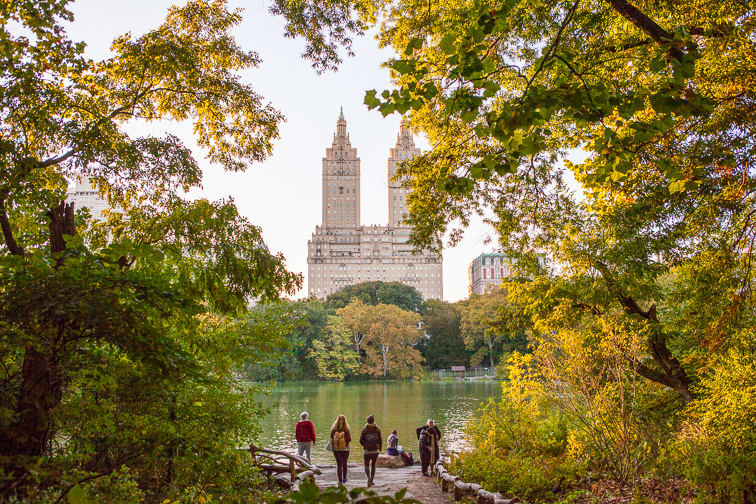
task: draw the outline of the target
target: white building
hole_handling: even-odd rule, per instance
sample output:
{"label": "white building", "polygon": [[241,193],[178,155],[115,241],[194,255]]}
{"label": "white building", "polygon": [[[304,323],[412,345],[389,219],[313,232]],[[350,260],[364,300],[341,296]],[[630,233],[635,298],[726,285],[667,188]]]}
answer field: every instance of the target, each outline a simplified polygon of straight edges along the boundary
{"label": "white building", "polygon": [[360,217],[360,159],[351,144],[342,111],[339,118],[331,147],[326,149],[326,155],[322,160],[322,225],[318,226],[308,244],[308,294],[322,298],[349,285],[370,281],[398,282],[415,287],[425,299],[443,299],[442,257],[428,251],[420,255],[413,255],[411,246],[407,244],[411,229],[400,221],[406,210],[406,199],[409,190],[392,181],[398,164],[421,153],[402,120],[396,144],[390,151],[387,170],[389,209],[389,225],[362,225]]}
{"label": "white building", "polygon": [[[82,177],[76,181],[74,191],[67,194],[66,203],[75,203],[74,209],[88,208],[93,219],[98,220],[103,219],[102,211],[110,208],[107,201],[101,198],[97,190],[92,185],[88,177]],[[122,212],[122,210],[117,208],[116,211]]]}

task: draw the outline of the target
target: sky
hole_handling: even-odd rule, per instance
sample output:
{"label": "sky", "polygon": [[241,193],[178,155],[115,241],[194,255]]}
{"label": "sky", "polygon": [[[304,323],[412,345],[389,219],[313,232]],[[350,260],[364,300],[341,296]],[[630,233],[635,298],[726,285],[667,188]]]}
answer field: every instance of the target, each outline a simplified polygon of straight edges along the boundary
{"label": "sky", "polygon": [[[321,219],[321,160],[333,139],[339,112],[342,106],[351,141],[361,160],[362,224],[386,224],[388,220],[387,160],[399,130],[400,115],[394,114],[385,118],[377,111],[369,111],[363,103],[365,91],[391,89],[388,72],[379,65],[393,55],[389,50],[380,50],[373,35],[356,38],[353,49],[357,56],[345,59],[338,71],[317,75],[310,62],[301,58],[305,45],[303,41],[283,38],[283,20],[268,13],[270,2],[258,0],[232,1],[230,7],[243,7],[243,23],[232,32],[243,49],[257,52],[263,61],[259,67],[242,73],[242,78],[287,118],[280,126],[280,138],[275,142],[273,154],[263,162],[252,164],[244,173],[230,173],[208,162],[193,140],[191,124],[165,121],[131,127],[128,131],[134,135],[175,133],[192,150],[203,169],[203,188],[190,192],[190,197],[202,197],[212,200],[233,198],[243,216],[262,229],[264,239],[271,252],[283,252],[288,270],[307,274],[307,243]],[[128,32],[135,38],[161,24],[169,7],[181,0],[77,0],[70,6],[76,19],[67,28],[70,39],[87,43],[86,55],[95,60],[109,57],[112,39]],[[453,302],[468,297],[467,267],[481,252],[492,252],[495,246],[482,244],[489,231],[481,222],[473,222],[462,243],[443,253],[444,299]],[[421,137],[415,137],[416,145],[425,151],[429,144]],[[305,297],[307,282],[306,275],[303,287],[295,297]]]}

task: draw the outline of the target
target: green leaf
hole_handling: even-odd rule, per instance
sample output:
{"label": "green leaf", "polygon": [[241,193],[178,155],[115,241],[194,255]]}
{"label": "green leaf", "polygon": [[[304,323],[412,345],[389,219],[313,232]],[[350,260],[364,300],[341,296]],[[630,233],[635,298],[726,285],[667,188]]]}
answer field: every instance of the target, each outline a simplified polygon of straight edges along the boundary
{"label": "green leaf", "polygon": [[410,56],[414,51],[414,50],[422,48],[425,39],[419,38],[412,38],[408,44],[404,52],[405,55]]}
{"label": "green leaf", "polygon": [[364,104],[368,106],[369,110],[379,106],[381,102],[376,96],[377,91],[375,90],[366,91],[364,100]]}
{"label": "green leaf", "polygon": [[456,36],[448,32],[442,39],[439,44],[439,48],[447,55],[453,55],[456,51]]}
{"label": "green leaf", "polygon": [[77,484],[68,492],[67,497],[69,504],[88,504],[88,500],[85,492],[81,486]]}
{"label": "green leaf", "polygon": [[412,72],[414,69],[414,61],[408,60],[394,60],[391,65],[393,69],[402,74],[406,74]]}

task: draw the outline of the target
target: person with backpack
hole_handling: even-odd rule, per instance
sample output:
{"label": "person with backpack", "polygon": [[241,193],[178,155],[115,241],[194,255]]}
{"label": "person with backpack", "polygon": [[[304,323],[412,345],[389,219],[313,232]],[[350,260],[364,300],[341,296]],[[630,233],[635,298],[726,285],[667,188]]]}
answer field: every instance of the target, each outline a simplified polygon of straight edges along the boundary
{"label": "person with backpack", "polygon": [[433,419],[428,419],[426,425],[415,430],[419,441],[419,449],[423,476],[430,476],[427,471],[429,466],[439,460],[439,451],[438,442],[441,437],[441,433],[439,429],[435,424]]}
{"label": "person with backpack", "polygon": [[362,431],[359,442],[363,448],[364,454],[365,471],[368,478],[368,487],[372,486],[376,470],[376,466],[378,457],[382,448],[382,438],[381,431],[375,423],[374,415],[369,415],[365,426]]}
{"label": "person with backpack", "polygon": [[337,473],[339,484],[347,483],[347,462],[350,450],[349,445],[351,441],[351,431],[346,419],[345,415],[339,415],[332,426],[330,434],[330,444],[336,460],[337,466]]}
{"label": "person with backpack", "polygon": [[300,420],[295,427],[295,437],[298,447],[298,455],[301,457],[304,453],[308,461],[311,461],[311,448],[316,439],[313,423],[308,420],[308,413],[303,411],[300,415]]}

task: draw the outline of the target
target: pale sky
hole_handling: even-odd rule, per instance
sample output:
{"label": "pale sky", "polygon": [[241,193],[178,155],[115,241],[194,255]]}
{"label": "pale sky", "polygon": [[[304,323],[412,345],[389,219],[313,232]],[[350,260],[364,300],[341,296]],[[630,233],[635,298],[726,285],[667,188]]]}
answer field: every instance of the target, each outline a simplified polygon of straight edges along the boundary
{"label": "pale sky", "polygon": [[[389,51],[380,51],[371,34],[355,40],[355,57],[346,58],[339,71],[318,76],[307,61],[299,57],[304,49],[303,41],[283,38],[283,20],[268,13],[269,1],[252,0],[243,1],[231,0],[230,7],[243,7],[244,22],[233,32],[239,45],[246,50],[256,51],[263,61],[258,69],[244,73],[242,77],[287,118],[280,126],[280,139],[275,142],[273,155],[263,162],[251,165],[245,173],[228,173],[204,160],[202,152],[193,141],[191,123],[180,124],[169,122],[155,123],[130,129],[135,135],[172,133],[180,137],[193,151],[204,171],[203,188],[190,194],[212,200],[233,197],[242,215],[262,228],[265,241],[272,252],[283,252],[288,270],[307,274],[307,243],[321,219],[321,160],[332,141],[340,108],[343,107],[352,144],[361,160],[362,186],[362,224],[386,224],[388,220],[387,163],[389,151],[396,143],[400,117],[394,114],[384,119],[378,111],[368,111],[363,102],[365,90],[389,88],[388,72],[379,65],[392,55]],[[87,55],[95,60],[107,57],[111,40],[129,31],[134,38],[160,25],[169,6],[181,2],[177,0],[77,0],[71,6],[76,19],[68,28],[69,38],[87,42]],[[482,252],[491,252],[494,245],[482,245],[488,230],[479,222],[469,229],[463,242],[455,248],[444,250],[444,300],[457,301],[468,296],[467,266]],[[423,138],[416,137],[415,142],[423,151],[428,147]],[[297,297],[305,297],[307,277]]]}

